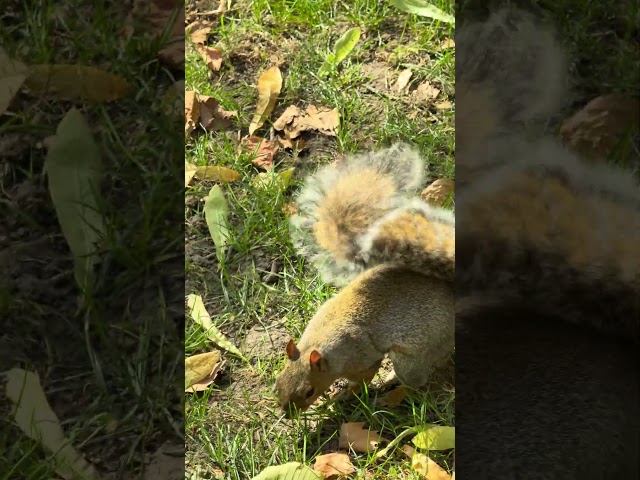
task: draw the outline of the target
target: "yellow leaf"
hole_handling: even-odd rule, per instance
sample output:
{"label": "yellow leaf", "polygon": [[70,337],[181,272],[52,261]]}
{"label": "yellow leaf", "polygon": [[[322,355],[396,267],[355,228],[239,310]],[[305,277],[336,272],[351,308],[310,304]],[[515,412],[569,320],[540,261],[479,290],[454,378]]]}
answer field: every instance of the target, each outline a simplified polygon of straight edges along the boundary
{"label": "yellow leaf", "polygon": [[56,65],[36,65],[30,66],[25,85],[34,96],[51,95],[58,99],[70,100],[83,99],[99,102],[110,102],[126,96],[132,91],[131,85],[121,77],[92,66],[60,64]]}
{"label": "yellow leaf", "polygon": [[414,437],[412,441],[418,448],[429,450],[446,450],[455,448],[455,427],[433,425],[435,426],[427,426]]}
{"label": "yellow leaf", "polygon": [[199,354],[188,357],[185,360],[185,389],[189,390],[194,384],[201,383],[206,379],[210,384],[213,380],[213,375],[217,370],[221,357],[219,350],[206,353]]}
{"label": "yellow leaf", "polygon": [[8,56],[4,50],[0,46],[0,116],[4,113],[9,106],[11,101],[22,85],[26,78],[27,67],[20,62],[12,59]]}
{"label": "yellow leaf", "polygon": [[432,459],[425,455],[420,453],[414,453],[412,460],[412,468],[428,480],[451,480],[451,476],[435,462]]}
{"label": "yellow leaf", "polygon": [[237,180],[241,177],[239,173],[229,168],[220,166],[208,165],[206,166],[198,166],[195,175],[201,180],[205,180],[214,181],[222,183],[229,183]]}
{"label": "yellow leaf", "polygon": [[197,169],[198,168],[194,165],[190,163],[185,160],[185,188],[187,187],[196,173]]}
{"label": "yellow leaf", "polygon": [[249,127],[249,135],[252,135],[257,129],[261,127],[272,112],[274,108],[281,90],[283,81],[280,69],[276,65],[264,71],[259,77],[257,86],[258,92],[258,100],[256,108],[256,112]]}

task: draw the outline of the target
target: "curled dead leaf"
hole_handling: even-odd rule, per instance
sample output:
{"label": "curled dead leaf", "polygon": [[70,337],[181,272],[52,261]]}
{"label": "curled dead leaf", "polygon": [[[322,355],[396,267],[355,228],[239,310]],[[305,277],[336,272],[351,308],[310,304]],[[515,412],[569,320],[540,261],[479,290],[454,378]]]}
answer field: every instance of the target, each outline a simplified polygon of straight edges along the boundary
{"label": "curled dead leaf", "polygon": [[278,147],[265,139],[257,136],[245,136],[242,139],[238,147],[237,153],[244,153],[252,156],[252,164],[259,168],[267,170],[273,167],[273,160]]}
{"label": "curled dead leaf", "polygon": [[406,389],[402,386],[388,392],[384,395],[380,397],[378,403],[382,406],[396,406],[400,404],[406,397]]}
{"label": "curled dead leaf", "polygon": [[331,453],[317,456],[313,468],[317,472],[321,473],[325,480],[335,480],[342,478],[355,472],[355,468],[351,462],[347,453],[340,452]]}
{"label": "curled dead leaf", "polygon": [[297,137],[304,131],[318,131],[323,134],[336,137],[340,122],[340,116],[337,109],[330,109],[326,107],[319,107],[312,105],[308,105],[304,112],[298,106],[292,106],[288,107],[273,125],[275,130],[284,131],[286,138],[293,139]]}
{"label": "curled dead leaf", "polygon": [[451,102],[447,100],[445,100],[435,104],[435,108],[438,110],[447,110],[452,108],[453,106]]}
{"label": "curled dead leaf", "polygon": [[189,134],[197,127],[200,116],[200,105],[197,98],[196,92],[192,91],[185,91],[185,134]]}
{"label": "curled dead leaf", "polygon": [[455,184],[454,180],[444,178],[436,180],[432,183],[421,192],[422,198],[427,202],[435,206],[442,206],[445,201],[453,194],[455,188]]}
{"label": "curled dead leaf", "polygon": [[399,74],[397,82],[397,90],[398,92],[402,92],[407,86],[412,75],[412,71],[411,69],[407,69],[405,70]]}
{"label": "curled dead leaf", "polygon": [[364,428],[365,422],[354,422],[352,423],[346,423],[341,426],[339,436],[339,448],[344,449],[352,449],[357,452],[365,453],[375,451],[380,443],[381,439],[378,433]]}
{"label": "curled dead leaf", "polygon": [[276,65],[264,71],[260,76],[257,83],[258,96],[258,100],[255,113],[249,127],[249,135],[252,135],[257,129],[261,127],[272,112],[274,108],[281,90],[283,81],[280,69]]}
{"label": "curled dead leaf", "polygon": [[237,111],[227,111],[222,108],[214,97],[201,95],[199,97],[200,119],[200,123],[205,130],[210,131],[215,131],[224,130],[230,127],[232,118],[237,118]]}
{"label": "curled dead leaf", "polygon": [[193,44],[197,45],[206,43],[207,38],[212,29],[211,23],[202,19],[198,19],[190,24],[185,28],[185,32],[189,34],[190,39]]}
{"label": "curled dead leaf", "polygon": [[591,101],[583,108],[564,121],[560,129],[560,134],[564,142],[577,153],[590,160],[599,161],[606,160],[624,140],[631,133],[637,133],[640,121],[640,97],[626,94],[609,94],[598,97]]}
{"label": "curled dead leaf", "polygon": [[421,453],[414,453],[412,460],[412,469],[416,471],[428,480],[451,480],[451,476],[446,471],[430,458],[426,455]]}
{"label": "curled dead leaf", "polygon": [[199,44],[194,46],[209,69],[215,71],[219,71],[221,67],[223,58],[220,50],[218,49]]}

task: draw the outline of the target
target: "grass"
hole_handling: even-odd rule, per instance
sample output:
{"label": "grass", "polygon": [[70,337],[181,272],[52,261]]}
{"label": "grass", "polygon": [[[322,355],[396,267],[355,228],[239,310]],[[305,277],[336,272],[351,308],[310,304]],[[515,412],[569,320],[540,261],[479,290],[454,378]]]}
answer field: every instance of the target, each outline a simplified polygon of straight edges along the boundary
{"label": "grass", "polygon": [[[136,37],[124,42],[121,32],[129,9],[117,4],[76,0],[63,5],[45,0],[37,2],[4,2],[0,20],[0,43],[11,56],[27,64],[44,63],[94,65],[126,78],[134,87],[133,95],[108,105],[18,94],[6,115],[0,116],[0,149],[4,162],[1,183],[0,243],[3,278],[0,284],[0,307],[4,323],[0,346],[0,370],[19,366],[37,371],[48,399],[74,445],[103,472],[135,475],[158,447],[165,442],[182,445],[183,325],[181,319],[183,300],[182,228],[181,160],[183,149],[180,120],[161,112],[157,101],[180,74],[169,70],[156,60],[160,42]],[[100,246],[95,293],[84,306],[78,303],[78,292],[74,283],[71,258],[48,193],[42,169],[47,150],[41,146],[71,106],[79,107],[87,118],[101,150],[106,170],[101,211],[106,220],[108,233]],[[2,394],[0,440],[0,479],[29,479],[52,478],[52,465],[38,445],[25,437],[9,420],[8,407]]]}
{"label": "grass", "polygon": [[[189,136],[186,140],[186,159],[197,165],[218,164],[237,170],[242,178],[222,186],[229,205],[231,228],[230,246],[223,263],[219,264],[203,217],[202,200],[213,184],[195,181],[186,191],[186,293],[201,294],[215,324],[249,357],[249,365],[228,356],[222,375],[203,393],[186,397],[187,471],[208,471],[227,479],[249,479],[268,466],[293,461],[309,463],[320,453],[336,450],[339,425],[347,421],[365,421],[389,440],[408,427],[427,423],[454,424],[453,392],[430,391],[412,392],[400,407],[384,408],[374,403],[377,393],[373,388],[350,400],[329,402],[291,421],[284,420],[271,389],[277,374],[284,364],[284,346],[290,335],[297,339],[316,308],[335,293],[295,252],[289,240],[289,228],[283,207],[293,201],[301,180],[320,165],[332,161],[339,155],[376,147],[402,139],[416,144],[429,161],[428,178],[453,177],[453,111],[436,109],[433,103],[454,98],[454,51],[439,48],[443,41],[453,35],[449,26],[399,12],[384,2],[364,0],[344,3],[325,1],[259,1],[233,2],[232,9],[216,20],[208,44],[221,50],[224,56],[221,72],[210,72],[196,52],[187,47],[186,88],[218,99],[226,110],[237,110],[239,119],[230,130]],[[313,134],[307,136],[307,149],[301,153],[277,153],[276,172],[295,166],[294,185],[287,191],[256,188],[252,182],[258,172],[248,155],[236,153],[238,134],[245,135],[255,108],[257,76],[269,66],[280,66],[285,84],[271,119],[275,120],[288,105],[320,105],[339,109],[342,124],[336,138]],[[407,460],[396,456],[377,464],[371,456],[359,454],[354,461],[362,478],[416,478]],[[340,35],[356,25],[364,31],[359,43],[335,73],[324,79],[316,76],[325,56]],[[413,68],[412,90],[425,80],[442,92],[436,102],[421,103],[386,87],[385,78],[393,85],[400,70]],[[187,322],[185,344],[186,356],[214,349],[199,327]],[[435,456],[444,467],[451,468],[451,455]],[[269,137],[269,122],[255,134]],[[451,5],[443,1],[438,6],[450,12]]]}

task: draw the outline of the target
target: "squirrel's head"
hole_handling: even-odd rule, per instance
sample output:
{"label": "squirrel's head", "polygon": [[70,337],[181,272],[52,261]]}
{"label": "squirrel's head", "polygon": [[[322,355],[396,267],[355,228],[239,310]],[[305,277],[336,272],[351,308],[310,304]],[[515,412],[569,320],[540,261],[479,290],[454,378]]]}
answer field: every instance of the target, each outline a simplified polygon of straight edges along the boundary
{"label": "squirrel's head", "polygon": [[304,411],[332,384],[334,379],[329,372],[326,358],[316,349],[301,352],[291,338],[286,347],[286,353],[289,361],[276,380],[275,388],[279,401],[280,406],[285,412],[288,418],[292,415],[294,410]]}

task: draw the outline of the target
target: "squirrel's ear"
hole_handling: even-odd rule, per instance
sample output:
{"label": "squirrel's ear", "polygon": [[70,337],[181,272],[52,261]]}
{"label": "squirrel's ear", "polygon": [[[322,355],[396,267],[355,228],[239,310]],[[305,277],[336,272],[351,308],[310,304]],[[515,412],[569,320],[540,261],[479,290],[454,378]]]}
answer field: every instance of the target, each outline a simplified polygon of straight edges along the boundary
{"label": "squirrel's ear", "polygon": [[290,360],[294,361],[298,359],[300,355],[298,348],[297,348],[293,339],[290,339],[286,347],[286,352],[287,356]]}
{"label": "squirrel's ear", "polygon": [[323,362],[323,357],[317,350],[313,350],[310,354],[309,358],[311,367],[314,367],[318,369],[321,369]]}

